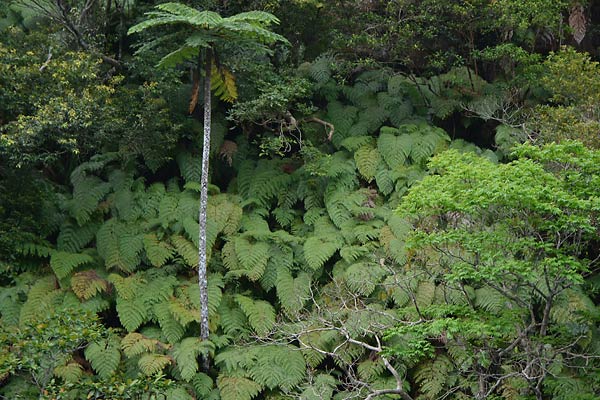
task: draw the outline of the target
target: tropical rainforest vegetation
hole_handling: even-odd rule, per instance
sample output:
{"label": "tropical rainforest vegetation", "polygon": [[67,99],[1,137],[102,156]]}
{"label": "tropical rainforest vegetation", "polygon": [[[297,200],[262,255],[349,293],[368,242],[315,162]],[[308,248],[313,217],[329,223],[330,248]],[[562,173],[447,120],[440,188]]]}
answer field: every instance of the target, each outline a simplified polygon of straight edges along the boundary
{"label": "tropical rainforest vegetation", "polygon": [[175,400],[326,399],[524,399],[591,400],[600,398],[600,47],[600,2],[593,0],[247,0],[191,0],[178,3],[125,0],[0,0],[0,399],[156,399]]}

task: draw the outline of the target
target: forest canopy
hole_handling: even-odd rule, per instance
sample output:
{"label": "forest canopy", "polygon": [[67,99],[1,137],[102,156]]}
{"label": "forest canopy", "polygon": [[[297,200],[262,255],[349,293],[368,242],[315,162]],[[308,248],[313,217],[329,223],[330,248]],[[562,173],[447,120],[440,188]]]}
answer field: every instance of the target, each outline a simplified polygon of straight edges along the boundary
{"label": "forest canopy", "polygon": [[331,400],[354,399],[480,399],[591,400],[600,398],[600,224],[600,3],[593,0],[331,0],[192,0],[181,2],[110,0],[0,0],[0,399]]}

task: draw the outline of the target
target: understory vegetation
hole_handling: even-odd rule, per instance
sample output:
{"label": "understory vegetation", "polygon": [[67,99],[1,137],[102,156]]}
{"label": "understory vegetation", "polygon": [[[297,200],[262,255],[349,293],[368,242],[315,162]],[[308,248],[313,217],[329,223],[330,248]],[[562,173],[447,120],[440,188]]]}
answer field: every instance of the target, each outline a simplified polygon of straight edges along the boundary
{"label": "understory vegetation", "polygon": [[[182,3],[141,2],[120,0],[0,0],[0,399],[332,400],[353,399],[524,399],[591,400],[600,398],[600,277],[598,273],[600,214],[600,66],[598,59],[600,3],[592,0],[329,1],[303,0],[193,0]],[[207,189],[206,212],[200,205]]]}

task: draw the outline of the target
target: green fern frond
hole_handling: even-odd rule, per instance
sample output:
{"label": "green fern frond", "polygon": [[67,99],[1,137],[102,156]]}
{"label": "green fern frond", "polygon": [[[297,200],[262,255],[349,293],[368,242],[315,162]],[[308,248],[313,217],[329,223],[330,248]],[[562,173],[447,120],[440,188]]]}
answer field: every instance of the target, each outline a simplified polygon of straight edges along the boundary
{"label": "green fern frond", "polygon": [[250,280],[255,281],[259,280],[262,276],[265,270],[269,258],[270,244],[263,242],[253,242],[250,240],[243,237],[238,237],[234,238],[235,252],[238,258],[238,264],[241,268],[243,274],[247,276]]}
{"label": "green fern frond", "polygon": [[493,313],[497,313],[505,309],[507,300],[506,297],[496,290],[490,287],[483,287],[475,290],[475,305],[489,312]]}
{"label": "green fern frond", "polygon": [[262,389],[261,385],[247,378],[221,375],[217,379],[217,386],[220,390],[221,400],[250,400],[259,394]]}
{"label": "green fern frond", "polygon": [[63,251],[72,253],[76,253],[80,251],[93,240],[100,225],[100,224],[92,222],[86,224],[82,226],[72,222],[72,220],[67,220],[61,224],[60,231],[57,240],[57,249]]}
{"label": "green fern frond", "polygon": [[64,365],[55,367],[53,372],[55,376],[61,378],[66,383],[77,383],[80,379],[83,373],[83,367],[78,363],[74,362],[70,362]]}
{"label": "green fern frond", "polygon": [[372,381],[378,376],[385,370],[385,366],[380,357],[373,360],[369,359],[362,362],[358,364],[357,370],[359,377],[366,381]]}
{"label": "green fern frond", "polygon": [[145,306],[142,299],[138,297],[132,300],[126,300],[118,297],[116,303],[116,310],[120,321],[124,328],[129,332],[135,331],[140,326],[149,318],[148,310]]}
{"label": "green fern frond", "polygon": [[121,348],[126,356],[130,358],[140,355],[144,353],[152,353],[156,351],[159,346],[164,347],[158,340],[149,338],[137,332],[131,332],[124,337],[121,341]]}
{"label": "green fern frond", "polygon": [[73,189],[73,198],[68,202],[67,207],[71,215],[76,219],[77,223],[81,226],[90,221],[92,213],[97,209],[99,204],[111,190],[111,185],[97,177],[92,176],[81,179]]}
{"label": "green fern frond", "polygon": [[188,266],[193,267],[198,265],[199,255],[198,250],[191,241],[180,235],[172,235],[170,239],[171,243],[174,247],[176,251],[176,253],[180,255]]}
{"label": "green fern frond", "polygon": [[379,151],[389,168],[393,169],[400,165],[403,165],[411,153],[414,142],[414,138],[410,135],[398,135],[399,131],[397,129],[386,127],[382,127],[380,136],[379,136],[377,144]]}
{"label": "green fern frond", "polygon": [[197,358],[201,355],[207,357],[214,353],[215,348],[213,343],[207,340],[203,340],[193,337],[189,337],[184,339],[179,343],[174,346],[173,353],[177,369],[184,381],[188,382],[194,378],[198,369],[198,363]]}
{"label": "green fern frond", "polygon": [[248,319],[251,326],[258,335],[265,336],[271,331],[275,323],[275,311],[271,304],[262,300],[254,300],[248,297],[241,295],[235,295],[235,300]]}
{"label": "green fern frond", "polygon": [[299,273],[295,279],[288,269],[282,266],[277,269],[277,279],[276,283],[277,295],[285,311],[291,314],[295,314],[302,310],[305,303],[310,298],[311,278],[309,274],[305,273]]}
{"label": "green fern frond", "polygon": [[138,367],[142,373],[148,376],[154,375],[162,371],[164,368],[172,363],[172,358],[166,355],[156,354],[143,354],[138,361]]}
{"label": "green fern frond", "polygon": [[204,373],[200,372],[193,377],[191,382],[194,389],[195,393],[199,399],[203,399],[208,398],[213,388],[214,383],[211,377]]}
{"label": "green fern frond", "polygon": [[385,271],[379,264],[371,262],[359,262],[353,264],[348,267],[344,275],[348,287],[354,292],[359,293],[365,296],[369,296],[374,291],[376,286],[380,283],[385,273]]}
{"label": "green fern frond", "polygon": [[172,246],[168,242],[159,240],[155,233],[143,235],[143,242],[146,255],[151,264],[156,267],[161,267],[173,256],[174,250]]}
{"label": "green fern frond", "polygon": [[121,360],[121,354],[119,350],[119,339],[115,336],[111,336],[98,342],[90,343],[85,350],[85,357],[91,364],[94,369],[102,379],[109,379],[115,372]]}
{"label": "green fern frond", "polygon": [[423,281],[419,283],[415,293],[414,294],[416,303],[419,308],[422,309],[432,304],[435,296],[435,292],[436,286],[433,282],[427,281]]}
{"label": "green fern frond", "polygon": [[232,301],[230,297],[222,299],[218,309],[218,314],[220,318],[220,324],[225,334],[233,336],[244,336],[249,333],[248,320],[244,312]]}
{"label": "green fern frond", "polygon": [[48,276],[37,279],[36,281],[27,294],[27,299],[21,308],[19,320],[20,325],[34,321],[41,315],[44,315],[50,312],[55,305],[62,292],[57,290],[56,281],[54,276]]}
{"label": "green fern frond", "polygon": [[311,236],[305,241],[303,251],[304,249],[304,258],[311,269],[316,270],[322,267],[341,247],[340,243],[336,240],[332,242],[331,237]]}
{"label": "green fern frond", "polygon": [[96,241],[98,252],[105,262],[107,268],[117,268],[126,272],[131,272],[138,266],[141,260],[141,254],[143,250],[143,235],[137,232],[135,226],[126,225],[117,221],[114,217],[104,223],[97,233],[96,237]]}
{"label": "green fern frond", "polygon": [[75,268],[95,261],[92,257],[86,254],[76,253],[71,253],[60,251],[53,251],[50,260],[50,265],[57,277],[61,279],[68,277]]}
{"label": "green fern frond", "polygon": [[162,333],[166,340],[171,344],[176,343],[183,337],[185,330],[181,325],[173,316],[170,311],[169,304],[166,302],[154,305],[153,310],[155,316],[161,328]]}
{"label": "green fern frond", "polygon": [[354,157],[358,171],[367,182],[371,182],[375,176],[380,160],[380,152],[375,148],[369,145],[365,145],[360,148],[354,153]]}
{"label": "green fern frond", "polygon": [[249,366],[249,374],[254,381],[270,389],[281,388],[284,392],[288,392],[298,385],[304,379],[306,372],[306,365],[303,357],[299,349],[292,346],[276,345],[254,347],[256,360],[253,364]]}
{"label": "green fern frond", "polygon": [[419,366],[415,372],[415,380],[419,387],[421,392],[425,394],[429,398],[435,398],[443,391],[446,386],[447,380],[454,367],[450,359],[444,355],[439,354],[433,361],[427,362]]}

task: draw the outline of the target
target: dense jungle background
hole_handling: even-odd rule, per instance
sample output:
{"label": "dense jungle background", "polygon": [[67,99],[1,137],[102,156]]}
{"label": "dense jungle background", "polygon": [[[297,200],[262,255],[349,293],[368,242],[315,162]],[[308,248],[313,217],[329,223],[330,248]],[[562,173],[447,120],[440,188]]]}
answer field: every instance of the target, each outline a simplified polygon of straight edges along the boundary
{"label": "dense jungle background", "polygon": [[[0,399],[160,399],[175,400],[326,399],[522,399],[591,400],[600,398],[600,64],[600,2],[593,0],[219,0],[197,0],[163,4],[149,0],[0,0]],[[201,335],[201,297],[198,272],[204,238],[207,246],[208,339]],[[202,169],[210,173],[205,237],[199,215]],[[204,131],[210,131],[210,168],[202,164]],[[211,123],[204,125],[206,110],[212,111]]]}

